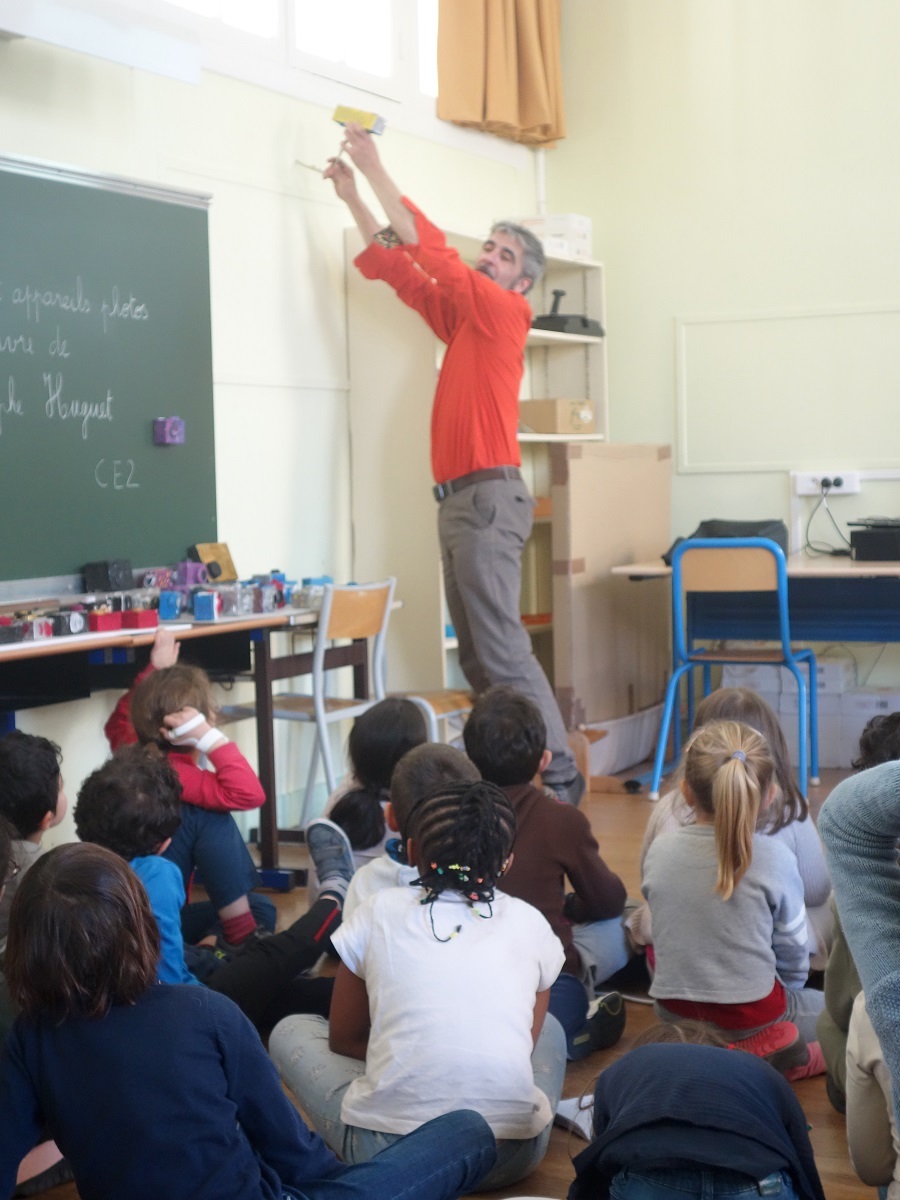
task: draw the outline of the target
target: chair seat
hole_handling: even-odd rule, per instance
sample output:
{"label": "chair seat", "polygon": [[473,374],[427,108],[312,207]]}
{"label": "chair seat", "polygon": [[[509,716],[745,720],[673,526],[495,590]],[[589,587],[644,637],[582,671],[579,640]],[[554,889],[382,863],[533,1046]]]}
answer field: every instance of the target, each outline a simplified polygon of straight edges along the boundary
{"label": "chair seat", "polygon": [[[273,715],[277,718],[302,721],[315,721],[314,701],[312,696],[292,694],[274,694],[273,699]],[[369,699],[324,697],[323,704],[326,714],[344,712],[349,715],[356,711],[362,711],[370,707],[375,702]]]}
{"label": "chair seat", "polygon": [[411,700],[424,702],[439,716],[471,710],[475,700],[474,694],[469,691],[460,689],[441,689],[432,691],[421,691],[402,693],[391,693]]}
{"label": "chair seat", "polygon": [[[687,656],[689,660],[693,661],[726,664],[743,663],[752,663],[784,665],[786,661],[780,648],[774,647],[770,649],[748,650],[713,650],[701,648],[695,648]],[[810,652],[802,650],[792,650],[794,657],[798,659],[802,658]]]}

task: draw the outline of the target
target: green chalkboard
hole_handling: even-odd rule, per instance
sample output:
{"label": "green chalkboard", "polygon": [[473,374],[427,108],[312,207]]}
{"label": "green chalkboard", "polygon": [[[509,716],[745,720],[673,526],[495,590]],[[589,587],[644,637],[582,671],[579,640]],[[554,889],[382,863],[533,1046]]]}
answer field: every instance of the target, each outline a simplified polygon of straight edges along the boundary
{"label": "green chalkboard", "polygon": [[[75,574],[90,560],[129,558],[135,567],[169,564],[182,557],[190,543],[217,540],[207,219],[206,198],[12,160],[0,160],[0,580],[27,580]],[[185,422],[185,444],[159,447],[153,440],[154,418],[178,416]]]}

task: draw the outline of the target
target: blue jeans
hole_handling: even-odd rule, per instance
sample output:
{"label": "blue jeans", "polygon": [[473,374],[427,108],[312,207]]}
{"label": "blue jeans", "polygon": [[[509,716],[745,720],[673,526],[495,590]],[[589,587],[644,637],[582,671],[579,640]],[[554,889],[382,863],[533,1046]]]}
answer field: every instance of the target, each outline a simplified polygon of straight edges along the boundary
{"label": "blue jeans", "polygon": [[625,1168],[617,1174],[610,1184],[609,1200],[757,1200],[768,1197],[778,1200],[797,1200],[797,1194],[790,1176],[787,1172],[776,1172],[757,1182],[744,1175],[732,1171],[716,1169],[663,1169]]}
{"label": "blue jeans", "polygon": [[259,885],[257,870],[231,813],[207,810],[191,804],[181,804],[181,823],[164,855],[180,869],[187,890],[195,866],[213,905],[217,911],[232,903]]}
{"label": "blue jeans", "polygon": [[[362,1163],[402,1140],[400,1135],[343,1124],[340,1113],[344,1095],[351,1082],[365,1072],[365,1062],[333,1053],[328,1046],[328,1023],[321,1017],[305,1015],[288,1016],[275,1027],[269,1040],[269,1051],[284,1081],[300,1102],[309,1124],[346,1163]],[[496,1166],[480,1184],[483,1190],[508,1186],[530,1173],[545,1155],[552,1127],[552,1120],[537,1136],[524,1139],[502,1139],[497,1145]],[[565,1037],[558,1021],[548,1015],[532,1056],[534,1082],[548,1098],[552,1113],[556,1112],[561,1095],[566,1065]]]}
{"label": "blue jeans", "polygon": [[454,1200],[462,1194],[474,1191],[494,1163],[496,1156],[496,1143],[487,1123],[477,1112],[459,1110],[434,1119],[393,1143],[367,1162],[343,1167],[328,1179],[305,1185],[303,1191],[285,1190],[284,1200]]}

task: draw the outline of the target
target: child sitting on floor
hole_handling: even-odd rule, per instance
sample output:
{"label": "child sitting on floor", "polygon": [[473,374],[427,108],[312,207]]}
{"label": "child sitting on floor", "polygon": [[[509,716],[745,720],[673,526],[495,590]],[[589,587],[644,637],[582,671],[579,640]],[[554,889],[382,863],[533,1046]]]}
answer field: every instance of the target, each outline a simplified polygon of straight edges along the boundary
{"label": "child sitting on floor", "polygon": [[810,1047],[808,1066],[790,1069],[789,1079],[825,1070],[815,1031],[815,1020],[823,1005],[822,993],[804,987],[810,967],[803,888],[794,856],[777,840],[758,831],[765,826],[767,808],[775,793],[775,763],[762,736],[746,725],[725,721],[708,724],[693,734],[685,750],[682,793],[694,812],[694,822],[655,839],[647,854],[643,890],[651,911],[655,973],[650,991],[662,1019],[692,1018],[712,1023],[736,1039],[749,1038],[777,1022],[793,1022]]}
{"label": "child sitting on floor", "polygon": [[[581,810],[552,799],[532,782],[549,762],[544,719],[533,701],[507,686],[498,684],[484,692],[475,703],[463,730],[465,749],[483,777],[503,789],[516,814],[517,830],[514,859],[500,886],[503,891],[534,905],[542,912],[563,945],[566,957],[563,972],[551,988],[550,1010],[566,1031],[568,1059],[574,1060],[615,1043],[624,1031],[626,1015],[622,996],[603,987],[603,981],[626,965],[630,953],[623,923],[626,892],[623,882],[605,864],[587,818]],[[589,1021],[589,1002],[601,1000]],[[566,895],[566,880],[573,890]]]}
{"label": "child sitting on floor", "polygon": [[[287,930],[250,943],[231,956],[183,944],[179,917],[184,895],[181,876],[176,866],[163,856],[184,810],[178,799],[178,778],[166,759],[152,747],[129,746],[123,748],[82,783],[75,812],[76,831],[83,841],[101,845],[128,861],[146,889],[160,931],[161,951],[159,978],[162,982],[197,984],[199,976],[208,987],[229,996],[259,1028],[266,1029],[288,1012],[307,1010],[301,999],[295,1009],[294,981],[317,962],[326,949],[329,936],[340,924],[343,899],[353,867],[348,855],[341,859],[330,853],[324,864],[319,858],[322,877],[320,896],[310,910]],[[309,841],[310,854],[316,859],[318,843],[314,832]]]}
{"label": "child sitting on floor", "polygon": [[[833,915],[831,903],[831,884],[820,839],[809,811],[809,805],[793,778],[787,745],[777,715],[763,697],[748,688],[719,688],[703,699],[697,706],[693,730],[715,721],[736,721],[751,727],[763,736],[775,763],[777,788],[772,802],[766,810],[764,832],[784,844],[795,858],[802,882],[807,916],[811,970],[824,970],[833,935]],[[694,820],[693,811],[680,792],[681,770],[673,778],[670,789],[653,809],[641,847],[641,866],[642,874],[648,850],[654,839]],[[652,940],[649,910],[644,903],[627,920],[634,942],[641,947]]]}
{"label": "child sitting on floor", "polygon": [[576,1178],[568,1194],[570,1200],[595,1200],[612,1195],[618,1200],[691,1200],[695,1197],[726,1197],[730,1200],[758,1200],[762,1196],[786,1200],[825,1200],[802,1109],[790,1086],[774,1069],[750,1055],[729,1053],[702,1025],[689,1023],[651,1027],[636,1040],[635,1047],[603,1071],[596,1082],[593,1109],[594,1141],[575,1158]]}
{"label": "child sitting on floor", "polygon": [[287,1098],[253,1028],[229,1000],[208,990],[156,984],[158,930],[139,879],[117,855],[94,845],[69,844],[48,852],[27,875],[12,909],[7,959],[11,990],[23,1012],[9,1037],[0,1072],[0,1197],[11,1197],[16,1164],[45,1119],[71,1160],[79,1193],[100,1200],[246,1200],[339,1200],[356,1195],[378,1200],[449,1200],[474,1189],[495,1159],[494,1141],[483,1119],[473,1112],[456,1112],[433,1122],[362,1167],[343,1167],[321,1139],[305,1126]]}
{"label": "child sitting on floor", "polygon": [[[395,766],[409,750],[427,741],[427,729],[421,710],[409,700],[401,697],[390,697],[375,704],[355,720],[349,736],[347,750],[350,774],[330,798],[323,814],[342,829],[349,839],[355,870],[360,869],[383,853],[386,843],[394,834],[386,824],[384,813],[390,797],[390,781]],[[317,894],[317,881],[313,869],[308,878],[308,893],[311,899]]]}
{"label": "child sitting on floor", "polygon": [[385,809],[386,824],[393,836],[387,840],[384,852],[356,872],[348,888],[344,911],[347,918],[366,899],[388,887],[407,887],[418,877],[418,868],[407,861],[406,844],[412,811],[423,797],[434,793],[448,785],[479,781],[479,770],[462,751],[442,743],[426,743],[409,751],[395,767],[390,779],[390,799]]}
{"label": "child sitting on floor", "polygon": [[[9,858],[8,867],[0,873],[0,904],[0,1043],[12,1027],[16,1011],[10,996],[3,967],[10,911],[15,894],[25,875],[41,855],[43,835],[62,821],[68,808],[60,767],[61,754],[58,746],[45,738],[13,730],[0,739],[0,838]],[[56,1145],[43,1137],[19,1165],[18,1195],[34,1195],[71,1179],[71,1170]]]}
{"label": "child sitting on floor", "polygon": [[[467,1104],[484,1115],[498,1139],[498,1163],[482,1187],[504,1187],[530,1173],[545,1154],[565,1072],[565,1040],[559,1024],[547,1012],[549,989],[563,964],[562,946],[539,911],[495,888],[509,865],[515,833],[515,814],[502,792],[488,783],[476,782],[442,786],[435,795],[420,795],[405,827],[407,859],[417,866],[416,888],[387,886],[359,905],[332,940],[342,960],[336,978],[329,1025],[319,1016],[291,1016],[274,1027],[269,1050],[312,1124],[347,1161],[361,1162],[429,1118]],[[398,770],[414,756],[450,748],[423,745],[402,760]]]}
{"label": "child sitting on floor", "polygon": [[[266,897],[249,894],[258,884],[257,871],[231,813],[260,807],[266,798],[259,780],[244,756],[213,723],[215,708],[209,679],[201,669],[178,663],[179,645],[171,630],[159,629],[154,641],[149,666],[139,674],[131,691],[120,698],[104,729],[113,752],[125,744],[154,745],[167,755],[178,776],[185,806],[180,824],[165,854],[180,869],[187,896],[194,868],[198,869],[212,904],[185,913],[184,937],[190,942],[197,941],[213,927],[217,914],[221,925],[220,943],[223,950],[232,950],[260,932],[273,930],[275,922],[274,904]],[[199,755],[206,755],[212,770],[202,769]]]}

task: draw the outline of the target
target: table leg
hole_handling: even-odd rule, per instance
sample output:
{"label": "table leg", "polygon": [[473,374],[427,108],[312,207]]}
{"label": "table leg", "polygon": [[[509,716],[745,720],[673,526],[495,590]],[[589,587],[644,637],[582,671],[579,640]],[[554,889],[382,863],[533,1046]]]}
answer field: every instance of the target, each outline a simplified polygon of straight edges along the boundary
{"label": "table leg", "polygon": [[262,869],[273,869],[278,867],[278,843],[273,715],[272,685],[274,681],[269,630],[262,629],[253,633],[258,766],[259,777],[267,799],[260,810],[260,858]]}

